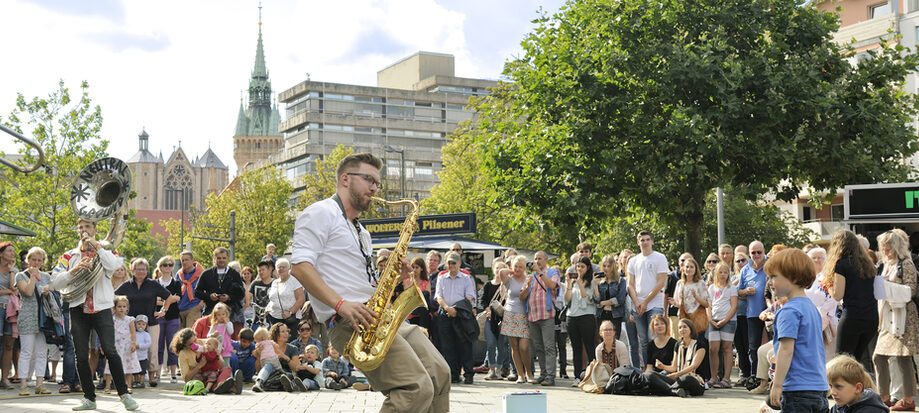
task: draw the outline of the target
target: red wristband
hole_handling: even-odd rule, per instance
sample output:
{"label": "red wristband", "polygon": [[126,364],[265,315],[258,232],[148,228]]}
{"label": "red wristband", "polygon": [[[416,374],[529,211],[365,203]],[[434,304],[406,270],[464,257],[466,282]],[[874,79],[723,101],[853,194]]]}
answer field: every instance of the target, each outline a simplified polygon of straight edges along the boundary
{"label": "red wristband", "polygon": [[337,314],[340,308],[344,302],[346,300],[342,299],[335,305],[334,309]]}

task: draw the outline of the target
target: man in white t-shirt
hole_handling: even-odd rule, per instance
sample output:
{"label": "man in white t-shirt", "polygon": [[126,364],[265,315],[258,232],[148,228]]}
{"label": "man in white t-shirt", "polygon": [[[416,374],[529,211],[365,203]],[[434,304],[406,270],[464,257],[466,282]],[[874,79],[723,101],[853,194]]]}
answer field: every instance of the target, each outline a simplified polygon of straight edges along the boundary
{"label": "man in white t-shirt", "polygon": [[[373,197],[380,187],[381,160],[369,153],[347,155],[338,165],[336,195],[314,203],[301,212],[296,221],[293,239],[292,274],[305,288],[309,294],[313,311],[320,322],[327,323],[331,320],[334,324],[329,333],[332,346],[343,350],[358,324],[368,329],[377,317],[365,304],[376,290],[377,274],[371,259],[372,249],[370,234],[357,220],[358,215],[369,208]],[[388,396],[383,403],[380,411],[417,412],[444,412],[449,411],[450,367],[430,341],[416,325],[402,323],[381,365],[375,369],[363,372],[373,389]],[[402,278],[411,276],[411,266],[403,259]]]}
{"label": "man in white t-shirt", "polygon": [[664,302],[664,290],[669,269],[666,257],[662,254],[653,250],[653,239],[649,231],[640,231],[637,236],[637,240],[641,253],[631,258],[627,267],[628,290],[637,314],[636,325],[640,347],[640,355],[645,365],[648,359],[647,348],[650,337],[649,327],[651,319],[654,315],[663,314]]}

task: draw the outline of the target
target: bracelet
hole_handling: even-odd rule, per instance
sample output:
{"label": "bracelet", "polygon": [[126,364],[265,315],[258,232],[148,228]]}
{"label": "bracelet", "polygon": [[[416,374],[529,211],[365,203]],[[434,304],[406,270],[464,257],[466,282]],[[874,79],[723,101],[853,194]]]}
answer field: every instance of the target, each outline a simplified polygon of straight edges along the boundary
{"label": "bracelet", "polygon": [[335,306],[334,309],[336,313],[338,313],[340,308],[344,302],[345,301],[342,297]]}

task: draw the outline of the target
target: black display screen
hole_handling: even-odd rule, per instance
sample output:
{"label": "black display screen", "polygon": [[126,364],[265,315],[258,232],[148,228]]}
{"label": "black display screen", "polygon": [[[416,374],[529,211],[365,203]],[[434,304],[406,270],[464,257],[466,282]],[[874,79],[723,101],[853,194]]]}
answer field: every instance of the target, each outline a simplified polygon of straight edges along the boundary
{"label": "black display screen", "polygon": [[919,218],[919,184],[914,185],[891,187],[882,187],[858,189],[847,189],[848,195],[848,219],[861,218]]}

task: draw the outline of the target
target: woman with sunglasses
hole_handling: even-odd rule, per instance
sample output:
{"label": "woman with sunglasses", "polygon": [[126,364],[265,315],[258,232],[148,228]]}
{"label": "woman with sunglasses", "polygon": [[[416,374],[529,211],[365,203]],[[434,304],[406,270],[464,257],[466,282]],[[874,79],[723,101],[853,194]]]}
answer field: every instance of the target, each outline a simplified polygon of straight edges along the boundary
{"label": "woman with sunglasses", "polygon": [[[171,375],[170,383],[177,383],[176,371],[178,364],[178,357],[169,345],[180,328],[179,306],[174,304],[181,295],[182,282],[172,277],[175,261],[171,256],[164,256],[157,261],[156,267],[153,272],[153,279],[169,292],[170,296],[165,300],[157,299],[158,310],[154,314],[160,325],[160,333],[158,339],[157,362],[161,367],[165,359]],[[159,381],[160,369],[156,370],[156,381]]]}
{"label": "woman with sunglasses", "polygon": [[707,257],[704,266],[703,280],[705,281],[705,285],[708,286],[713,283],[713,279],[712,272],[715,267],[721,260],[719,256],[714,253],[710,253]]}

